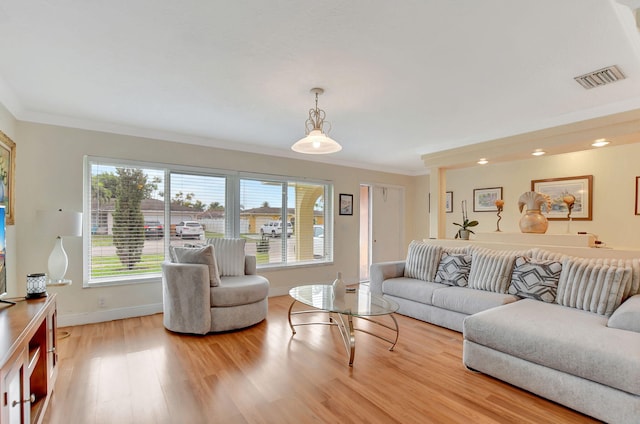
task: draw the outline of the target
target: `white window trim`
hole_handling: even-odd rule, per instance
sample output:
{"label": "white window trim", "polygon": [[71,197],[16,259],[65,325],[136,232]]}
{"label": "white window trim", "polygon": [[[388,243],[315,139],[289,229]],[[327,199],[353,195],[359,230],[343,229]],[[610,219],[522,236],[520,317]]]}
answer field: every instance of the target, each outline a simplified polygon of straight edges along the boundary
{"label": "white window trim", "polygon": [[[88,253],[91,246],[91,162],[99,162],[105,165],[119,167],[123,166],[161,170],[165,172],[164,187],[165,193],[171,193],[170,180],[171,173],[181,173],[206,176],[227,177],[226,194],[226,205],[232,205],[232,213],[226,221],[225,231],[233,237],[239,237],[240,223],[240,200],[239,192],[241,179],[255,179],[286,183],[301,182],[324,185],[326,191],[325,196],[324,225],[325,237],[329,236],[331,253],[328,260],[320,262],[299,262],[288,264],[261,265],[258,269],[273,270],[278,270],[331,265],[333,261],[333,187],[333,181],[300,177],[277,175],[181,165],[85,155],[83,162],[83,234],[89,234],[83,237],[83,288],[152,283],[160,283],[162,277],[160,273],[146,274],[139,276],[131,275],[103,278],[91,280],[89,273],[90,268],[88,264],[90,257]],[[165,213],[164,220],[165,236],[170,229],[170,202],[165,202]],[[169,252],[170,238],[165,237],[165,258]],[[283,207],[284,214],[287,207]],[[287,194],[283,196],[286,201]]]}

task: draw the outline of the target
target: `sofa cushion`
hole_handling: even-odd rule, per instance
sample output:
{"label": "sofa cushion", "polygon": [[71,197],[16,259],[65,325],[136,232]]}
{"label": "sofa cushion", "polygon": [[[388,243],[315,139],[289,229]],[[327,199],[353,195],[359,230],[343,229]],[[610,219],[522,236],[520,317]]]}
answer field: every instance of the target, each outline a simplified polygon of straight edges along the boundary
{"label": "sofa cushion", "polygon": [[442,247],[436,245],[432,245],[422,242],[414,241],[410,242],[404,272],[404,277],[418,279],[426,281],[433,281],[441,255]]}
{"label": "sofa cushion", "polygon": [[460,287],[446,287],[434,291],[432,301],[433,306],[469,315],[491,308],[520,300],[517,296],[506,294]]}
{"label": "sofa cushion", "polygon": [[261,301],[268,296],[269,288],[269,283],[267,279],[258,275],[223,277],[219,286],[211,289],[210,303],[212,307],[228,307],[240,305],[244,305]]}
{"label": "sofa cushion", "polygon": [[468,277],[471,266],[472,256],[468,254],[451,254],[443,252],[435,275],[434,282],[455,286],[464,287],[468,285]]}
{"label": "sofa cushion", "polygon": [[243,276],[245,267],[245,239],[237,238],[238,239],[228,238],[209,238],[206,243],[214,246],[216,259],[219,269],[220,276]]}
{"label": "sofa cushion", "polygon": [[619,389],[640,396],[640,338],[631,333],[606,327],[607,318],[601,315],[549,303],[540,302],[532,299],[524,299],[517,302],[484,311],[465,318],[463,325],[463,334],[465,339],[518,358]]}
{"label": "sofa cushion", "polygon": [[608,327],[640,333],[640,295],[635,295],[624,302],[615,310],[609,319],[607,325]]}
{"label": "sofa cushion", "polygon": [[625,288],[622,300],[626,300],[628,297],[636,294],[640,294],[640,259],[636,258],[628,259],[602,258],[586,258],[572,257],[572,256],[557,252],[552,252],[544,249],[534,248],[532,250],[531,257],[536,260],[554,260],[562,262],[566,259],[589,261],[590,263],[597,264],[621,266],[630,266],[632,269],[632,278]]}
{"label": "sofa cushion", "polygon": [[548,260],[544,261],[537,261],[521,256],[517,256],[515,261],[508,293],[525,298],[530,298],[546,302],[554,303],[556,296],[558,283],[562,268],[562,264],[557,261]]}
{"label": "sofa cushion", "polygon": [[220,278],[216,259],[213,246],[209,245],[201,247],[184,247],[170,246],[170,257],[174,263],[203,264],[208,266],[209,272],[210,286],[215,287],[220,284]]}
{"label": "sofa cushion", "polygon": [[442,252],[444,253],[453,254],[471,254],[471,247],[469,246],[451,247],[447,246],[443,246],[442,248]]}
{"label": "sofa cushion", "polygon": [[620,305],[625,289],[631,278],[632,270],[630,266],[619,266],[594,263],[588,260],[576,260],[568,258],[563,261],[556,299],[558,304],[597,313],[603,315],[610,316],[616,308]]}
{"label": "sofa cushion", "polygon": [[385,280],[382,285],[382,292],[389,295],[406,299],[430,305],[432,304],[433,292],[438,289],[444,288],[449,286],[443,284],[402,277]]}
{"label": "sofa cushion", "polygon": [[501,252],[495,251],[491,252],[480,250],[474,250],[472,254],[472,262],[469,277],[469,281],[468,286],[474,289],[490,291],[500,293],[507,293],[508,287],[510,282],[512,270],[516,255],[509,252]]}

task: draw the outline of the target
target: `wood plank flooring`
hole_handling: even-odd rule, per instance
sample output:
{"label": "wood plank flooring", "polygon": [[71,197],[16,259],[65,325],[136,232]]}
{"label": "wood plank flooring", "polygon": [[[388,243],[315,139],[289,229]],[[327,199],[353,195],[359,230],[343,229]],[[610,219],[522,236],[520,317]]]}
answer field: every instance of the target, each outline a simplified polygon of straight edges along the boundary
{"label": "wood plank flooring", "polygon": [[[487,376],[467,371],[462,364],[462,334],[399,315],[400,339],[394,351],[387,351],[388,343],[362,333],[356,333],[356,354],[353,368],[349,367],[346,353],[337,329],[329,326],[300,326],[293,338],[286,318],[291,299],[287,296],[270,298],[268,320],[241,331],[201,336],[175,334],[163,329],[162,314],[67,328],[72,335],[59,341],[60,362],[58,379],[44,421],[49,424],[150,423],[462,423],[593,423],[597,421]],[[325,318],[315,314],[303,319]]]}

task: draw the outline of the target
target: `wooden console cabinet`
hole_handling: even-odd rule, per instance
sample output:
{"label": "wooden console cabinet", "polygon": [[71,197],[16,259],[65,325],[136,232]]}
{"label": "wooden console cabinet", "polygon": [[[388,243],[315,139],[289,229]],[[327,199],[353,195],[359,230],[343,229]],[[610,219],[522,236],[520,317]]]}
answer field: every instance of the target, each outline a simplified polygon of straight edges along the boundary
{"label": "wooden console cabinet", "polygon": [[57,374],[56,329],[57,322],[56,294],[41,299],[20,301],[15,306],[0,306],[0,424],[29,423],[41,423],[44,413],[50,399]]}

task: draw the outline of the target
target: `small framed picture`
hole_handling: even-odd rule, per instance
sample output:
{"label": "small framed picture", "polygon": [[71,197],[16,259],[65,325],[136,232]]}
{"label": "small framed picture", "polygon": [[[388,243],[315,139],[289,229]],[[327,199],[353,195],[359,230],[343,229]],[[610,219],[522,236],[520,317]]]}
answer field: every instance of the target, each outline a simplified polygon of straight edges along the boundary
{"label": "small framed picture", "polygon": [[353,194],[339,194],[339,215],[353,215]]}
{"label": "small framed picture", "polygon": [[496,212],[499,210],[495,204],[496,200],[503,199],[502,195],[503,187],[494,187],[490,188],[474,189],[474,201],[473,208],[474,212]]}
{"label": "small framed picture", "polygon": [[445,205],[446,213],[452,213],[453,211],[453,192],[451,191],[447,191],[446,194],[445,201]]}

